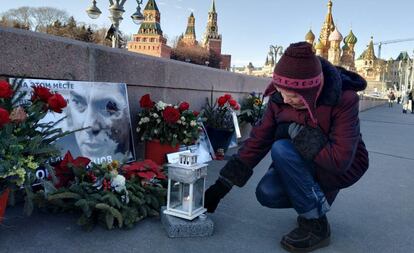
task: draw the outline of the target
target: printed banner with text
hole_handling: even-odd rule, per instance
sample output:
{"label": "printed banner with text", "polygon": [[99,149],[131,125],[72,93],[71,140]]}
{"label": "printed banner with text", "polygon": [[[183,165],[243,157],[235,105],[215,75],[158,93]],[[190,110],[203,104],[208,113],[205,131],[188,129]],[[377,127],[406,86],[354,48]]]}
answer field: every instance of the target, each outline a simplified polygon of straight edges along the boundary
{"label": "printed banner with text", "polygon": [[61,150],[61,157],[69,150],[74,157],[81,156],[87,157],[93,162],[98,164],[115,160],[123,162],[129,162],[135,160],[131,122],[126,83],[87,82],[51,80],[23,79],[21,91],[27,92],[26,97],[29,101],[33,86],[41,86],[49,88],[52,91],[60,93],[67,100],[67,106],[61,114],[57,113],[51,112],[44,118],[44,122],[57,121],[65,117],[60,124],[55,127],[60,127],[64,131],[70,131],[83,128],[87,128],[64,137],[57,142],[57,144]]}

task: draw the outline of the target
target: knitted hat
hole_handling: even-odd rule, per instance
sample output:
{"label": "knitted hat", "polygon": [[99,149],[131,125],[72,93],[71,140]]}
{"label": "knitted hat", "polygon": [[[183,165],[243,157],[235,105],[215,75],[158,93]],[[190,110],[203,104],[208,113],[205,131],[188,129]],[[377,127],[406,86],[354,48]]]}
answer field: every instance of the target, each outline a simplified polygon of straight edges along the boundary
{"label": "knitted hat", "polygon": [[272,80],[273,86],[292,91],[300,96],[309,112],[313,122],[317,123],[317,120],[315,116],[316,106],[316,102],[321,92],[323,85],[323,78],[322,67],[319,59],[315,55],[312,48],[312,45],[306,42],[298,42],[290,45],[286,50],[275,67]]}

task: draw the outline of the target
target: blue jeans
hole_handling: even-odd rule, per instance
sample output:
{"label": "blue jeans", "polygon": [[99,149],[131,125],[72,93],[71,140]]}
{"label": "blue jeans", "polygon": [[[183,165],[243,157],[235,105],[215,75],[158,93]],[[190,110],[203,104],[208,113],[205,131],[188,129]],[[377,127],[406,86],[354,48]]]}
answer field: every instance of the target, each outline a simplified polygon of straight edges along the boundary
{"label": "blue jeans", "polygon": [[299,215],[307,219],[314,219],[323,216],[330,208],[324,194],[321,190],[319,184],[315,181],[314,176],[315,171],[313,164],[304,161],[295,148],[291,141],[286,139],[275,141],[271,150],[272,164],[268,171],[261,180],[258,185],[256,191],[256,196],[259,202],[264,206],[272,208],[289,208],[293,207]]}

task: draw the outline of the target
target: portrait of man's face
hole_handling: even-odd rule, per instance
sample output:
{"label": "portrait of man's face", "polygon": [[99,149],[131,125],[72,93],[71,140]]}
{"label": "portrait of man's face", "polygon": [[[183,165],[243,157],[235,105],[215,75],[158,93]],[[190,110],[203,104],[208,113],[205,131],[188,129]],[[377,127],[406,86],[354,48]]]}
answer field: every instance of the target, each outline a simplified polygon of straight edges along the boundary
{"label": "portrait of man's face", "polygon": [[112,156],[112,159],[120,160],[130,147],[130,134],[128,106],[126,95],[124,90],[119,85],[109,84],[91,84],[87,85],[77,86],[74,90],[70,91],[69,101],[67,111],[67,118],[68,126],[73,129],[90,128],[75,133],[76,141],[80,150],[82,155],[93,159],[97,157]]}

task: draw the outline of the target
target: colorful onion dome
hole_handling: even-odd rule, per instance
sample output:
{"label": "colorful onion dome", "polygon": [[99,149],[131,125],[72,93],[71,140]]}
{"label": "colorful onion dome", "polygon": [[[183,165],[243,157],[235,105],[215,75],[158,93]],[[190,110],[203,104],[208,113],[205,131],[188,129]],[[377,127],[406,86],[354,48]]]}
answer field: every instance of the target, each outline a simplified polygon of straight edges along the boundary
{"label": "colorful onion dome", "polygon": [[315,37],[315,35],[312,31],[311,28],[305,36],[305,40],[308,41],[314,41]]}
{"label": "colorful onion dome", "polygon": [[342,41],[343,37],[341,33],[338,30],[336,26],[335,29],[330,35],[328,39],[330,41]]}
{"label": "colorful onion dome", "polygon": [[344,43],[349,44],[356,44],[358,40],[357,41],[357,37],[353,34],[352,29],[351,29],[349,33],[344,39]]}

